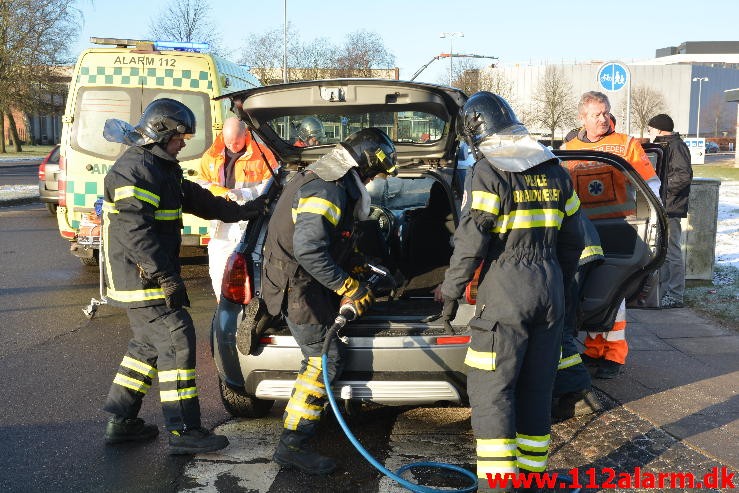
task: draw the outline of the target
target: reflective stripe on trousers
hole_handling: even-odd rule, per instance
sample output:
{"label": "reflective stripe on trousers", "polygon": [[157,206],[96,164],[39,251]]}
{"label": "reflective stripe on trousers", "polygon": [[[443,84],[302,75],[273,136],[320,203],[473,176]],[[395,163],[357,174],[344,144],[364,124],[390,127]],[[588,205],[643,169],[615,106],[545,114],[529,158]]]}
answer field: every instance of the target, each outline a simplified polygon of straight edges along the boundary
{"label": "reflective stripe on trousers", "polygon": [[126,311],[130,322],[133,335],[110,389],[104,408],[108,412],[129,418],[136,417],[154,376],[159,376],[160,398],[167,430],[178,430],[201,427],[197,387],[195,383],[195,331],[192,319],[185,309],[171,311],[164,304],[150,307],[131,308]]}
{"label": "reflective stripe on trousers", "polygon": [[622,300],[618,310],[615,322],[611,331],[599,332],[589,332],[585,340],[585,354],[596,359],[604,358],[624,365],[628,352],[628,344],[625,337],[626,321],[626,311],[625,300]]}
{"label": "reflective stripe on trousers", "polygon": [[328,372],[329,381],[333,382],[341,374],[343,345],[334,337],[329,347],[327,368],[322,368],[321,353],[326,332],[328,327],[318,324],[296,324],[286,319],[291,332],[299,345],[304,356],[301,368],[297,378],[283,416],[285,429],[296,431],[309,435],[313,435],[327,402],[325,386],[323,382],[323,371]]}

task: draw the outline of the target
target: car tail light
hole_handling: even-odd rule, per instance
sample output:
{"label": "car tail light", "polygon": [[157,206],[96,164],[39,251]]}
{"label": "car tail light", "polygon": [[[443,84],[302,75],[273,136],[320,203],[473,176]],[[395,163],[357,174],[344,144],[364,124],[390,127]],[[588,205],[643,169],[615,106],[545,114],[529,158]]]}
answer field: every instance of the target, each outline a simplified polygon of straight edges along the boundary
{"label": "car tail light", "polygon": [[65,160],[64,156],[59,155],[59,159],[58,188],[58,205],[61,207],[66,207],[66,179]]}
{"label": "car tail light", "polygon": [[266,345],[271,345],[275,343],[274,337],[270,336],[263,336],[265,337],[260,337],[259,342],[259,344]]}
{"label": "car tail light", "polygon": [[465,289],[465,298],[468,304],[475,305],[478,291],[479,280],[483,263],[481,263],[475,271],[472,280],[468,284]]}
{"label": "car tail light", "polygon": [[252,289],[251,280],[248,272],[247,259],[245,255],[235,251],[229,258],[224,271],[221,289],[221,295],[233,303],[248,304],[252,297]]}
{"label": "car tail light", "polygon": [[469,336],[444,336],[436,338],[436,344],[439,345],[465,344],[468,344],[472,338]]}
{"label": "car tail light", "polygon": [[38,174],[39,181],[45,181],[45,168],[46,162],[45,160],[39,165]]}

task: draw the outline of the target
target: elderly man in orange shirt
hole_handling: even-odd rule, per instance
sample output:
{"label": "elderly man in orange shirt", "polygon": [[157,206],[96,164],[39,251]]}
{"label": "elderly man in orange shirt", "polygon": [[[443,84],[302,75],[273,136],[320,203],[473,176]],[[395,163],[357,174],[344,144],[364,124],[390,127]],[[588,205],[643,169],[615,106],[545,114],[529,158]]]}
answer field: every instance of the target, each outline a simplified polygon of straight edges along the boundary
{"label": "elderly man in orange shirt", "polygon": [[[263,144],[254,139],[244,123],[234,116],[224,121],[223,130],[203,156],[201,160],[198,183],[216,195],[241,203],[252,200],[263,193],[265,185],[272,176],[272,171],[280,167],[273,153]],[[217,301],[220,297],[222,280],[226,262],[240,240],[246,225],[244,221],[231,224],[213,219],[209,227],[210,239],[208,246],[209,262],[209,272]]]}
{"label": "elderly man in orange shirt", "polygon": [[[594,91],[583,93],[578,106],[578,112],[582,125],[576,138],[562,144],[562,149],[603,151],[618,155],[628,161],[647,183],[655,196],[659,198],[660,181],[639,141],[626,134],[616,132],[611,123],[610,112],[611,106],[606,94]],[[617,170],[595,163],[571,161],[567,164],[581,200],[583,210],[589,219],[596,219],[624,217],[635,213],[635,203],[625,177]],[[594,377],[608,379],[618,375],[626,360],[628,345],[625,337],[626,319],[625,300],[622,300],[613,328],[599,332],[588,332],[585,342],[585,351],[583,357],[587,363],[599,366]],[[577,186],[587,183],[585,187]]]}

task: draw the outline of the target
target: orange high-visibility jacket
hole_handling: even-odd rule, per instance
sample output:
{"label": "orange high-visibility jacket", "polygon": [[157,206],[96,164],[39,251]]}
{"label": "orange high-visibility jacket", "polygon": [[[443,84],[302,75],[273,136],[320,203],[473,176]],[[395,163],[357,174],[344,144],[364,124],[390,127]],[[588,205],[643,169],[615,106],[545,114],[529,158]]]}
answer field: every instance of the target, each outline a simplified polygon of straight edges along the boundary
{"label": "orange high-visibility jacket", "polygon": [[[246,134],[245,153],[235,162],[235,190],[243,189],[243,193],[239,194],[239,199],[248,201],[259,195],[256,190],[257,186],[272,176],[271,172],[264,161],[266,159],[272,169],[277,169],[279,165],[270,149],[254,140],[249,132]],[[200,170],[197,182],[216,196],[223,196],[231,190],[223,186],[225,182],[225,173],[224,169],[225,159],[223,135],[219,134],[211,146],[201,158]]]}
{"label": "orange high-visibility jacket", "polygon": [[[624,175],[619,171],[601,163],[581,161],[567,161],[565,164],[569,170],[583,208],[590,219],[595,219],[627,216],[635,213],[635,205],[630,184]],[[581,134],[577,138],[563,144],[561,148],[571,150],[593,150],[616,154],[629,162],[645,181],[654,178],[656,174],[649,159],[638,141],[625,134],[612,132],[596,142],[584,142],[579,137],[585,131],[581,130]]]}

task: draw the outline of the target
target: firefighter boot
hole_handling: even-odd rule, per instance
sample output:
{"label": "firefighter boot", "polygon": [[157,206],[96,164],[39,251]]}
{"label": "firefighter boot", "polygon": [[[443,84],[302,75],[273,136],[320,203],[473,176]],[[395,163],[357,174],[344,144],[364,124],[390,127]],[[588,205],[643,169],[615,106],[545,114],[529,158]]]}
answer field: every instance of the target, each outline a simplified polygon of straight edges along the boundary
{"label": "firefighter boot", "polygon": [[603,410],[604,406],[596,395],[592,390],[583,390],[563,394],[556,399],[552,408],[552,418],[553,422],[560,422],[575,417],[595,413]]}
{"label": "firefighter boot", "polygon": [[308,474],[317,475],[329,474],[336,468],[336,464],[331,458],[323,456],[307,448],[307,442],[311,436],[296,431],[288,430],[284,430],[278,444],[277,448],[273,456],[273,460],[281,466],[296,468]]}
{"label": "firefighter boot", "polygon": [[170,432],[169,441],[169,454],[174,455],[204,453],[213,452],[224,448],[230,444],[227,437],[215,434],[207,429],[201,427],[179,431],[174,430]]}
{"label": "firefighter boot", "polygon": [[152,439],[158,435],[159,431],[157,426],[152,424],[146,424],[142,418],[125,418],[121,416],[112,416],[107,423],[104,439],[107,444],[113,444],[132,441],[146,441]]}

